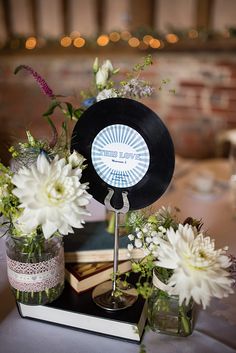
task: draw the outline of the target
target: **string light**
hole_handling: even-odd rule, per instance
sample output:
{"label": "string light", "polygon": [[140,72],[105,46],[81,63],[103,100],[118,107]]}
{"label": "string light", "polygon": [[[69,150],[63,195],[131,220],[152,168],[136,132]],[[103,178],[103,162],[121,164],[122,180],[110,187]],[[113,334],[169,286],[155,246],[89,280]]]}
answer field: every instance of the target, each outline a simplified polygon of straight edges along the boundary
{"label": "string light", "polygon": [[189,29],[188,36],[190,39],[194,39],[198,38],[198,31],[195,29],[191,29],[190,31]]}
{"label": "string light", "polygon": [[[101,47],[105,47],[111,42],[122,45],[124,46],[125,42],[132,48],[138,48],[141,50],[148,50],[148,48],[155,49],[163,49],[166,43],[172,44],[179,42],[184,43],[189,40],[194,40],[198,38],[200,42],[206,37],[206,33],[194,28],[190,28],[187,30],[180,32],[180,37],[174,33],[167,33],[164,37],[166,42],[161,39],[156,38],[149,33],[141,36],[137,34],[137,36],[133,35],[127,30],[119,32],[117,31],[112,31],[107,34],[102,34],[97,37],[97,39],[90,39],[86,46],[94,46],[94,42]],[[39,48],[48,47],[52,42],[46,38],[39,37],[37,38],[32,36],[27,38],[10,38],[7,43],[5,42],[0,42],[0,49],[10,48],[12,50],[24,47],[28,50]],[[70,35],[66,35],[59,39],[60,46],[66,48],[73,44],[75,47],[80,48],[85,47],[86,41],[81,35],[79,31],[72,31]],[[235,38],[236,34],[228,29],[220,33],[218,32],[213,33],[211,37],[207,38],[209,40],[216,40],[220,38],[224,39],[225,41],[230,38]],[[124,42],[120,42],[121,39]],[[203,32],[204,37],[202,35]]]}
{"label": "string light", "polygon": [[140,44],[140,40],[139,39],[135,37],[131,37],[128,41],[128,43],[130,46],[135,48],[139,46]]}
{"label": "string light", "polygon": [[143,42],[148,45],[149,45],[150,42],[153,38],[153,36],[149,35],[145,35],[143,38]]}
{"label": "string light", "polygon": [[104,35],[100,35],[97,39],[97,44],[100,46],[106,46],[109,42],[109,38],[108,36],[103,34]]}
{"label": "string light", "polygon": [[168,42],[172,44],[176,43],[176,41],[177,43],[179,39],[177,35],[172,33],[170,33],[165,36],[165,37],[167,41]]}
{"label": "string light", "polygon": [[149,43],[149,46],[154,49],[157,49],[161,47],[161,43],[160,40],[156,39],[157,38],[152,38]]}
{"label": "string light", "polygon": [[74,39],[81,36],[81,33],[78,31],[72,31],[69,36],[73,39]]}
{"label": "string light", "polygon": [[74,39],[73,44],[76,48],[80,48],[84,46],[85,44],[85,39],[81,37],[78,37]]}
{"label": "string light", "polygon": [[132,36],[130,32],[128,31],[122,31],[120,35],[121,37],[121,39],[125,40],[123,41],[128,41]]}
{"label": "string light", "polygon": [[37,44],[37,41],[35,37],[30,37],[26,40],[25,44],[25,48],[31,50],[35,48]]}
{"label": "string light", "polygon": [[110,40],[113,42],[118,42],[119,41],[121,37],[119,33],[117,32],[111,32],[109,35]]}
{"label": "string light", "polygon": [[62,47],[69,47],[72,43],[72,39],[70,37],[66,36],[64,37],[62,37],[60,41],[60,43]]}

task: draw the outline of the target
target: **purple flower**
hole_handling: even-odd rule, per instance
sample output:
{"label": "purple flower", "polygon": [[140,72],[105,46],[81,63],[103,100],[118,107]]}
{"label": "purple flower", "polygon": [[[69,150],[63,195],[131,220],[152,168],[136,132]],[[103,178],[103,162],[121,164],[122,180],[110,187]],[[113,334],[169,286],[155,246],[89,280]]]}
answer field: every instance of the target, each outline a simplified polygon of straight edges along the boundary
{"label": "purple flower", "polygon": [[44,79],[35,71],[29,66],[27,65],[21,65],[16,68],[14,73],[16,74],[17,73],[22,69],[24,69],[28,71],[34,78],[41,88],[44,94],[51,98],[54,98],[55,96],[53,92]]}

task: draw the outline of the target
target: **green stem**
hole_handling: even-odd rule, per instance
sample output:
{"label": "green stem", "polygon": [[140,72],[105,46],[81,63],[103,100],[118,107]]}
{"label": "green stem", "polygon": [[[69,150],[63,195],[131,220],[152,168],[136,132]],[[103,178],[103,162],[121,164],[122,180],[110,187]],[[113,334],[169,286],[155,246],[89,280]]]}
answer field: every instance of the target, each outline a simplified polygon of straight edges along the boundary
{"label": "green stem", "polygon": [[184,330],[184,331],[188,336],[191,332],[190,323],[190,321],[186,314],[184,310],[183,306],[182,304],[179,308],[179,310],[182,326]]}

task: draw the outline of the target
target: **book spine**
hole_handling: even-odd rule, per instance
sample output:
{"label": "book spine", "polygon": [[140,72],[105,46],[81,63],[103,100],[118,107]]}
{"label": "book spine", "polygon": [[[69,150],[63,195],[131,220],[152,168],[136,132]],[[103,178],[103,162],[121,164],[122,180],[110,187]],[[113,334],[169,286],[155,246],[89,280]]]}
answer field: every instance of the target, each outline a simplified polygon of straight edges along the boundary
{"label": "book spine", "polygon": [[[72,273],[69,270],[65,269],[65,277],[68,282],[72,287],[73,289],[79,293],[80,293],[93,287],[99,284],[108,280],[111,280],[111,276],[113,271],[113,267],[110,267],[103,271],[93,275],[92,276],[85,279],[80,280]],[[122,274],[131,270],[131,261],[127,261],[118,265],[118,271],[121,275]]]}
{"label": "book spine", "polygon": [[[103,262],[109,262],[113,261],[113,250],[98,250],[96,251],[81,251],[69,252],[65,252],[65,262],[68,263],[73,263],[78,262],[76,263]],[[119,249],[119,261],[124,261],[129,259],[130,258],[136,259],[140,259],[144,257],[144,255],[143,251],[139,249],[134,249],[130,254],[127,249]]]}

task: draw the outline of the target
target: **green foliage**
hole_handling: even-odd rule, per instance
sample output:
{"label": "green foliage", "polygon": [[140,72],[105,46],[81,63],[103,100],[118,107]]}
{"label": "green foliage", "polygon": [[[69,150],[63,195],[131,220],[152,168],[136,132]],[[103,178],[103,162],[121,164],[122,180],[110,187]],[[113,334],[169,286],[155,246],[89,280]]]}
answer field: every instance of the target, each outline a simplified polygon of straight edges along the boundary
{"label": "green foliage", "polygon": [[49,116],[53,114],[55,109],[58,107],[62,108],[61,107],[60,102],[54,99],[53,99],[50,104],[49,107],[45,113],[43,113],[43,116]]}
{"label": "green foliage", "polygon": [[138,261],[132,260],[132,271],[139,274],[139,278],[136,284],[138,293],[140,294],[146,299],[150,297],[152,293],[152,285],[153,271],[162,282],[167,283],[173,272],[173,270],[157,267],[156,262],[157,260],[158,246],[160,239],[166,240],[166,230],[172,227],[175,231],[178,227],[179,222],[177,216],[178,209],[176,208],[174,213],[170,208],[162,208],[155,212],[154,212],[149,208],[131,213],[128,220],[128,224],[133,234],[130,239],[133,239],[134,247],[136,246],[143,249],[147,255]]}
{"label": "green foliage", "polygon": [[18,207],[19,206],[19,202],[18,198],[14,195],[13,196],[12,190],[14,189],[14,185],[12,183],[11,179],[13,174],[9,167],[5,167],[1,162],[0,164],[0,214],[2,214],[10,222],[17,217],[20,213],[21,212]]}
{"label": "green foliage", "polygon": [[152,57],[150,54],[146,56],[145,56],[142,63],[140,63],[136,64],[133,68],[133,71],[137,73],[137,72],[139,73],[144,70],[148,67],[153,64]]}
{"label": "green foliage", "polygon": [[137,292],[141,295],[146,299],[151,295],[152,291],[152,283],[151,281],[153,273],[153,270],[155,266],[154,263],[154,259],[152,255],[145,256],[141,261],[137,262],[133,261],[132,264],[132,271],[135,273],[139,273],[139,277],[137,282],[136,283]]}

